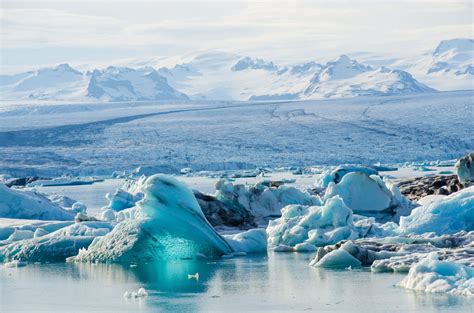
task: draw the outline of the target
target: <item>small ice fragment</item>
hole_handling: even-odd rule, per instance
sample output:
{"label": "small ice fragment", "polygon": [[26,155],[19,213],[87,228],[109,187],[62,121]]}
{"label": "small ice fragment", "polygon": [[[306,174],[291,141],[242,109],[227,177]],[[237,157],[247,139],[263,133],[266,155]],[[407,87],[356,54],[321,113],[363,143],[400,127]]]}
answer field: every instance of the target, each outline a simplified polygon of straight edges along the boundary
{"label": "small ice fragment", "polygon": [[17,260],[13,260],[13,261],[5,263],[4,266],[9,268],[22,267],[26,266],[27,264],[27,262]]}
{"label": "small ice fragment", "polygon": [[196,274],[188,274],[188,279],[194,279],[199,280],[199,273],[194,273]]}
{"label": "small ice fragment", "polygon": [[130,291],[132,292],[126,291],[123,295],[123,297],[128,299],[131,298],[138,298],[148,296],[148,292],[143,287],[136,291]]}

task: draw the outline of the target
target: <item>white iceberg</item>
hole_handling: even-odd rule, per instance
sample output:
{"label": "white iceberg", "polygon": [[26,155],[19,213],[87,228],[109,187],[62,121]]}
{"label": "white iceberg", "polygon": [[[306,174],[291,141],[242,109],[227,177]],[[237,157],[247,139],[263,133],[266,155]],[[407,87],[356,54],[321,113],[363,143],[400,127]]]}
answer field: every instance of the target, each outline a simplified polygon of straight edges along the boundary
{"label": "white iceberg", "polygon": [[32,191],[27,191],[11,189],[0,183],[0,218],[17,218],[26,219],[49,220],[73,220],[75,215],[73,212],[70,212],[54,204],[47,198]]}
{"label": "white iceberg", "polygon": [[399,286],[410,289],[436,293],[447,293],[459,295],[472,296],[474,295],[474,268],[453,262],[439,261],[437,253],[435,252],[429,254],[419,262],[411,267],[408,274],[399,284]]}
{"label": "white iceberg", "polygon": [[140,188],[146,197],[137,204],[140,212],[139,217],[122,221],[107,235],[94,241],[87,249],[82,249],[77,256],[71,259],[78,262],[101,262],[134,263],[151,261],[161,259],[195,258],[197,254],[212,257],[230,254],[234,252],[231,246],[212,227],[205,218],[191,190],[184,184],[169,176],[159,174],[149,177]]}
{"label": "white iceberg", "polygon": [[250,253],[267,252],[267,235],[265,229],[252,229],[250,230],[232,235],[224,235],[224,237],[229,244],[236,253]]}
{"label": "white iceberg", "polygon": [[376,217],[381,220],[391,220],[398,221],[400,215],[406,215],[410,213],[411,205],[407,199],[402,195],[396,186],[387,180],[383,181],[378,175],[367,175],[366,173],[354,171],[344,175],[339,183],[329,183],[328,187],[324,196],[325,200],[337,195],[341,197],[346,205],[353,210],[354,213]]}
{"label": "white iceberg", "polygon": [[291,204],[314,205],[319,205],[322,201],[317,197],[313,196],[308,193],[293,187],[282,185],[277,188],[265,186],[264,182],[259,182],[253,185],[235,184],[221,180],[216,185],[216,198],[227,206],[249,211],[258,219],[262,221],[269,218],[281,216],[280,210],[287,205]]}
{"label": "white iceberg", "polygon": [[281,245],[295,248],[296,244],[307,243],[316,246],[322,246],[336,243],[344,239],[353,239],[359,237],[359,233],[353,223],[353,217],[351,209],[347,207],[339,196],[326,200],[325,205],[317,206],[289,205],[282,209],[282,217],[269,222],[267,229],[269,247],[277,248],[276,251],[282,251],[277,247]]}
{"label": "white iceberg", "polygon": [[343,249],[337,249],[339,250],[334,250],[323,256],[319,261],[315,262],[316,258],[309,264],[317,267],[330,268],[337,268],[341,269],[350,267],[352,268],[361,266],[361,262],[350,254],[350,253]]}

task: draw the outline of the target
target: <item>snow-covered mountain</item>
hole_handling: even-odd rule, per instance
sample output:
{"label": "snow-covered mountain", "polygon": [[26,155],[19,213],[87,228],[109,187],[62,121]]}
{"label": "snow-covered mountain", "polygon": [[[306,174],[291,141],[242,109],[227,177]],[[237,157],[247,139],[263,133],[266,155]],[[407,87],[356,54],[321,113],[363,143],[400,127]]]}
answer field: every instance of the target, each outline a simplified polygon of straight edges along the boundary
{"label": "snow-covered mountain", "polygon": [[5,100],[38,99],[42,100],[109,101],[168,100],[174,99],[244,100],[275,100],[341,98],[346,97],[391,95],[430,92],[442,90],[474,89],[474,41],[470,39],[444,40],[431,52],[412,58],[386,60],[386,62],[372,62],[367,58],[363,63],[344,55],[322,65],[314,61],[299,64],[286,64],[282,66],[268,60],[219,51],[191,54],[181,57],[161,57],[111,62],[114,66],[110,66],[103,69],[95,69],[82,73],[65,64],[14,75],[0,75],[1,98]]}
{"label": "snow-covered mountain", "polygon": [[442,40],[434,50],[423,55],[405,59],[401,59],[394,62],[389,66],[409,71],[417,79],[424,82],[437,89],[442,90],[451,90],[474,89],[474,40],[470,39],[451,39],[451,40]]}
{"label": "snow-covered mountain", "polygon": [[12,75],[0,75],[0,89],[3,100],[13,100],[30,99],[43,100],[106,101],[126,101],[187,99],[187,96],[173,89],[167,82],[166,78],[150,67],[135,69],[123,67],[109,67],[103,70],[95,70],[91,72],[83,73],[74,69],[67,64],[61,64],[54,67],[41,69],[34,71]]}
{"label": "snow-covered mountain", "polygon": [[160,75],[157,71],[150,67],[138,69],[134,69],[123,67],[109,67],[104,70],[94,70],[90,75],[89,83],[87,89],[87,97],[108,101],[129,101],[154,100],[187,99],[187,96],[173,89],[168,83],[166,78]]}
{"label": "snow-covered mountain", "polygon": [[310,99],[319,98],[367,96],[376,95],[375,96],[428,92],[433,92],[435,90],[417,81],[407,72],[400,70],[395,70],[382,67],[374,69],[372,67],[361,64],[343,54],[336,60],[328,63],[323,67],[321,72],[314,75],[308,87],[302,93],[299,98],[308,98]]}

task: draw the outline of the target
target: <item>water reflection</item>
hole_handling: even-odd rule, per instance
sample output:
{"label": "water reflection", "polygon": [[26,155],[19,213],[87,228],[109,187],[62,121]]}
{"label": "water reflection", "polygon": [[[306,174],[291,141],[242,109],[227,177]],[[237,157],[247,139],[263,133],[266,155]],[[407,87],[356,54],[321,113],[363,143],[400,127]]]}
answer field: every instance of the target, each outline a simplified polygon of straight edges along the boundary
{"label": "water reflection", "polygon": [[[120,312],[191,312],[291,311],[314,310],[345,312],[367,311],[369,307],[371,312],[472,312],[472,298],[414,292],[395,287],[404,275],[389,273],[371,273],[366,270],[327,270],[308,266],[311,254],[270,254],[219,260],[185,260],[150,263],[135,267],[101,264],[38,264],[16,269],[0,268],[0,312],[24,311],[63,312],[70,311],[73,305],[76,311]],[[147,298],[125,300],[122,296],[125,291],[136,290],[143,286],[150,292]],[[188,274],[200,273],[199,280],[188,279]]]}

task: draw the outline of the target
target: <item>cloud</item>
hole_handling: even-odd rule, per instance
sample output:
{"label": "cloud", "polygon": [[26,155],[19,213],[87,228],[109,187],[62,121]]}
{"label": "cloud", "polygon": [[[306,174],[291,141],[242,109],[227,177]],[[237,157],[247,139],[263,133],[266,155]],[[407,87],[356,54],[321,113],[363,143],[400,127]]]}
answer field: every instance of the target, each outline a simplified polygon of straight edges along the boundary
{"label": "cloud", "polygon": [[[74,0],[65,2],[54,1],[38,2],[5,1],[2,8],[0,33],[3,52],[32,49],[61,49],[66,55],[68,49],[86,49],[90,51],[107,48],[117,52],[111,54],[111,58],[132,57],[128,51],[134,51],[136,57],[149,53],[149,46],[168,46],[169,53],[196,50],[217,49],[268,57],[277,60],[297,60],[357,51],[372,51],[380,53],[394,53],[407,54],[432,48],[427,46],[447,38],[472,36],[472,3],[468,1],[321,1],[249,1],[233,2],[221,1],[195,2],[125,1],[113,2],[104,0],[79,2]],[[9,63],[8,52],[3,62]],[[39,52],[37,58],[42,58]]]}

